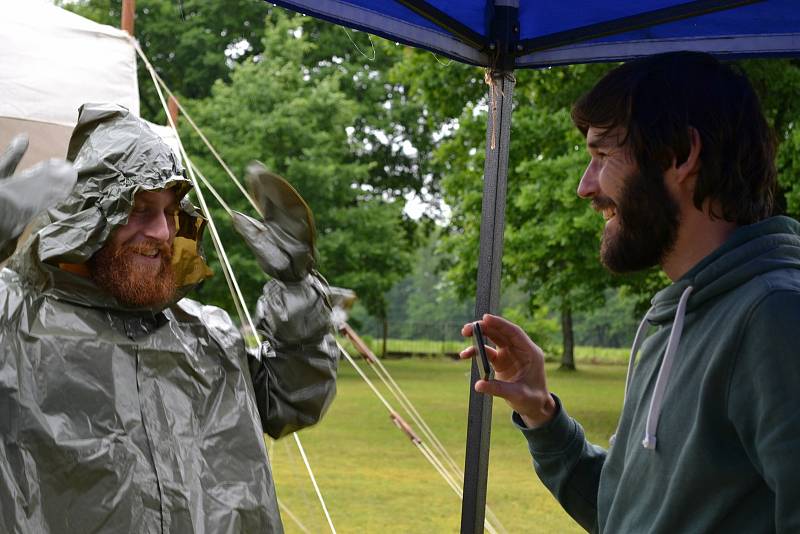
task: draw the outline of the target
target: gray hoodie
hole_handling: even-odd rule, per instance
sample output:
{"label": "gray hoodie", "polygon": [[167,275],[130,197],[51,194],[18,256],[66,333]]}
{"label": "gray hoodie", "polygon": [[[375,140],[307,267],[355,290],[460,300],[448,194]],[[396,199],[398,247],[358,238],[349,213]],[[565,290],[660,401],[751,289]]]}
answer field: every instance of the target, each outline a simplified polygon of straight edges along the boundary
{"label": "gray hoodie", "polygon": [[682,278],[656,294],[634,342],[624,404],[618,428],[608,452],[586,441],[581,426],[561,407],[556,417],[545,427],[525,430],[517,414],[513,417],[527,439],[538,475],[570,514],[587,530],[612,533],[765,532],[800,532],[800,345],[795,338],[800,328],[800,223],[785,217],[775,217],[737,230],[724,245],[703,260]]}
{"label": "gray hoodie", "polygon": [[310,274],[306,280],[287,285],[273,279],[265,285],[256,322],[265,340],[260,359],[247,353],[242,336],[226,312],[184,297],[196,284],[210,275],[200,248],[204,222],[185,197],[182,202],[172,264],[180,287],[174,302],[155,309],[133,309],[122,305],[82,274],[85,262],[101,247],[115,227],[125,224],[137,191],[174,187],[184,194],[190,187],[170,149],[143,123],[116,105],[84,105],[68,151],[78,172],[78,182],[70,198],[49,213],[30,243],[0,274],[0,531],[31,534],[140,533],[233,533],[282,532],[282,526],[262,432],[278,437],[315,423],[333,400],[338,352],[330,332],[324,282]]}

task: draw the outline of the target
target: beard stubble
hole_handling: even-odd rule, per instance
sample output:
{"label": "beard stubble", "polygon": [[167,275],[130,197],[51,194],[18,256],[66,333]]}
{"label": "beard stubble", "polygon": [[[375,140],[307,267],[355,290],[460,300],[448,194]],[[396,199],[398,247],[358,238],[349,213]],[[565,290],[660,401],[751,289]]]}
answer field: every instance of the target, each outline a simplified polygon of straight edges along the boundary
{"label": "beard stubble", "polygon": [[[171,262],[172,254],[171,248],[168,244],[153,240],[148,240],[135,244],[123,244],[114,248],[107,244],[97,251],[88,264],[91,277],[97,286],[113,296],[122,304],[133,307],[151,307],[165,305],[172,301],[177,289]],[[160,263],[153,265],[144,264],[135,260],[136,255],[149,253],[155,250],[159,252]]]}

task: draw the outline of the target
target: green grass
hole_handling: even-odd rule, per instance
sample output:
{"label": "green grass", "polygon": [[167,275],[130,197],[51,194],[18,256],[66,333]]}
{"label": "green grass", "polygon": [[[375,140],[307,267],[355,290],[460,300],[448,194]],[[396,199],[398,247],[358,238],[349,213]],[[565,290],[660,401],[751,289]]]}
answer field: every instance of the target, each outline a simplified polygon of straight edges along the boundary
{"label": "green grass", "polygon": [[[449,341],[418,339],[412,340],[389,338],[387,342],[387,353],[400,352],[418,355],[431,355],[454,354],[468,346],[469,340],[457,340]],[[584,346],[575,346],[575,358],[577,363],[614,364],[626,364],[630,351],[626,348],[615,348]],[[380,355],[382,351],[382,339],[366,338],[365,341],[374,353]],[[556,361],[560,358],[560,354],[552,354],[547,356],[549,361]],[[345,347],[352,351],[351,346],[345,342]]]}
{"label": "green grass", "polygon": [[[406,437],[391,423],[386,409],[348,363],[343,361],[340,368],[339,394],[323,422],[315,427],[302,431],[300,435],[338,532],[378,533],[458,532],[460,523],[460,500]],[[535,476],[523,437],[509,424],[510,410],[503,401],[494,402],[489,475],[488,503],[509,532],[569,533],[582,531],[564,512]],[[386,366],[459,465],[463,467],[468,397],[469,364],[441,358],[422,359],[385,360]],[[549,386],[561,397],[570,413],[581,421],[590,440],[603,445],[613,431],[622,400],[625,368],[618,366],[585,366],[577,372],[562,372],[549,365]],[[272,443],[271,454],[279,498],[298,516],[310,532],[326,532],[326,523],[292,437]],[[392,405],[400,411],[400,406],[362,361],[358,363]],[[301,532],[284,513],[287,532]]]}
{"label": "green grass", "polygon": [[629,357],[629,348],[623,348],[593,347],[591,346],[575,346],[575,358],[578,363],[611,364],[617,364],[626,365]]}

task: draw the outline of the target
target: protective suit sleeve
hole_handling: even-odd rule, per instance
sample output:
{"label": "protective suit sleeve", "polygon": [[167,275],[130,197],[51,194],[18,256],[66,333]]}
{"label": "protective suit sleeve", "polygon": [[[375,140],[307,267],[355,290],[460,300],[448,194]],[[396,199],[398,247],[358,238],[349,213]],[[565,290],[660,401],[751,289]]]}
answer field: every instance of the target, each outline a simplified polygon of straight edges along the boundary
{"label": "protective suit sleeve", "polygon": [[272,280],[265,285],[263,295],[259,300],[256,314],[257,328],[264,338],[259,355],[250,355],[250,368],[258,408],[264,431],[275,439],[318,422],[333,400],[336,390],[336,375],[339,356],[339,350],[332,333],[330,317],[331,311],[326,292],[327,285],[320,275],[313,271],[302,280],[295,282]]}
{"label": "protective suit sleeve", "polygon": [[586,531],[596,532],[598,527],[597,510],[597,499],[601,471],[607,455],[605,450],[587,441],[581,425],[567,414],[557,396],[553,395],[557,405],[556,416],[544,426],[532,429],[527,428],[517,412],[512,414],[512,421],[526,438],[536,472],[541,480],[570,516],[578,522]]}
{"label": "protective suit sleeve", "polygon": [[0,309],[2,313],[0,320],[0,438],[0,513],[0,532],[44,532],[41,507],[32,504],[38,494],[38,482],[30,476],[30,452],[20,445],[20,421],[19,410],[21,383],[19,379],[20,357],[19,320],[24,314],[25,298],[20,288],[18,274],[8,269],[2,269],[0,273]]}
{"label": "protective suit sleeve", "polygon": [[800,291],[774,291],[754,309],[748,321],[732,371],[728,391],[728,414],[754,467],[760,474],[774,495],[775,532],[800,532],[800,485],[796,479],[800,469],[800,413],[800,360],[795,333],[800,320]]}
{"label": "protective suit sleeve", "polygon": [[27,224],[39,213],[63,200],[75,185],[77,173],[68,162],[57,160],[51,160],[39,164],[18,174],[14,173],[28,146],[27,136],[22,135],[14,138],[0,158],[0,263],[14,253],[19,238]]}

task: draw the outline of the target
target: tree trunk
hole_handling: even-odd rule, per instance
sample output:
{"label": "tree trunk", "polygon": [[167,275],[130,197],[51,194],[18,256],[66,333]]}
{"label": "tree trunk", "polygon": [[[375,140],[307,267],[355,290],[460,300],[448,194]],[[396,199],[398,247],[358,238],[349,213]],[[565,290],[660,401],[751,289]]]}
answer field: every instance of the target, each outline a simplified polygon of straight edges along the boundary
{"label": "tree trunk", "polygon": [[563,353],[560,368],[566,370],[576,370],[574,355],[574,338],[571,308],[567,303],[562,305],[561,314],[561,318],[563,345]]}
{"label": "tree trunk", "polygon": [[386,357],[387,349],[388,327],[388,318],[384,316],[383,321],[383,329],[382,352],[382,357],[384,358]]}

